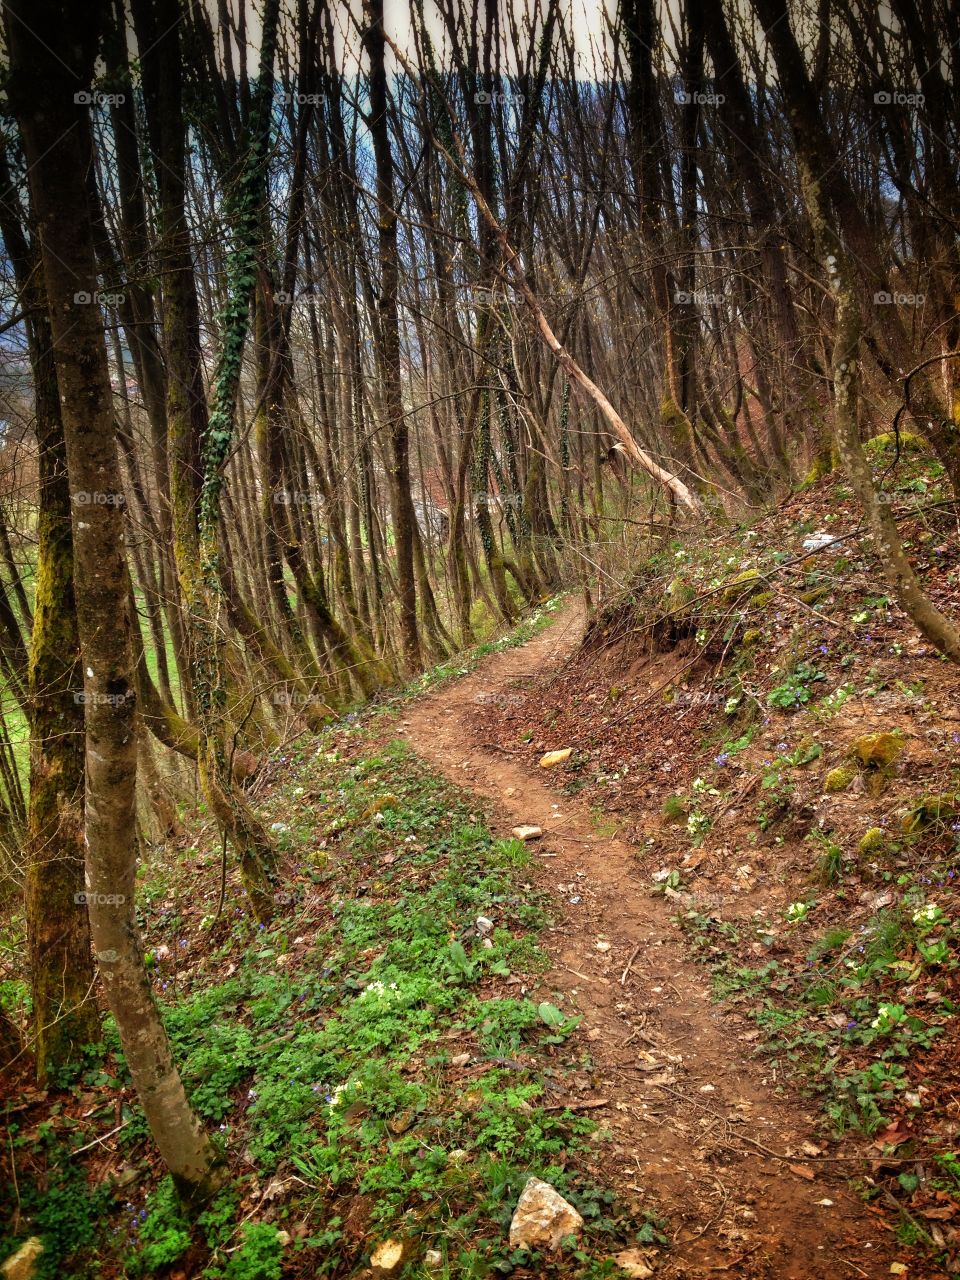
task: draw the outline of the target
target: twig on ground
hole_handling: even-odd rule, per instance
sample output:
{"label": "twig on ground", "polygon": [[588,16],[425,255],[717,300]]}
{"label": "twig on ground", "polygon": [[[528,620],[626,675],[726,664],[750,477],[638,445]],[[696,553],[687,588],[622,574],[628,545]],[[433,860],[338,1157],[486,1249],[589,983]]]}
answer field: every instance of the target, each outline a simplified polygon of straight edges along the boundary
{"label": "twig on ground", "polygon": [[620,979],[620,985],[624,986],[633,964],[638,954],[642,944],[637,943],[624,969]]}

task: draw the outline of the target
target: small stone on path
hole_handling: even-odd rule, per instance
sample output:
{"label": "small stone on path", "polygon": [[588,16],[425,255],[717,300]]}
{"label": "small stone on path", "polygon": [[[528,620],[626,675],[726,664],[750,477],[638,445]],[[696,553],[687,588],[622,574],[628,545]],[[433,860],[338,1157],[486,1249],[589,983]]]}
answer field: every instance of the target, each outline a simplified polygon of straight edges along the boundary
{"label": "small stone on path", "polygon": [[376,1273],[389,1274],[397,1270],[404,1258],[405,1249],[403,1242],[392,1239],[388,1239],[377,1247],[371,1256],[371,1266]]}
{"label": "small stone on path", "polygon": [[551,1185],[535,1177],[530,1177],[522,1190],[510,1227],[509,1241],[512,1248],[557,1250],[564,1238],[579,1234],[583,1225],[582,1216]]}
{"label": "small stone on path", "polygon": [[539,838],[544,834],[540,827],[533,825],[520,825],[513,828],[511,833],[513,837],[523,842]]}

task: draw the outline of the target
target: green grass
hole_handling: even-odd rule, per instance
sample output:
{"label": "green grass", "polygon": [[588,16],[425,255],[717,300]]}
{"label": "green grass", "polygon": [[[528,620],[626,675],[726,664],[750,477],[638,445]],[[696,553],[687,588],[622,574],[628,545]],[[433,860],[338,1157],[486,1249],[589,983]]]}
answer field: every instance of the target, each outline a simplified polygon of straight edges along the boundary
{"label": "green grass", "polygon": [[[115,1031],[108,1019],[104,1045],[94,1051],[74,1089],[104,1099],[103,1114],[68,1128],[10,1125],[23,1217],[18,1238],[36,1231],[48,1245],[40,1275],[95,1276],[100,1260],[124,1277],[154,1276],[190,1257],[190,1274],[233,1280],[280,1276],[282,1265],[305,1275],[343,1275],[362,1265],[376,1244],[392,1237],[408,1242],[404,1276],[422,1276],[425,1250],[441,1250],[449,1276],[491,1276],[523,1262],[544,1275],[610,1275],[609,1253],[657,1238],[655,1221],[623,1210],[601,1178],[599,1135],[592,1120],[554,1106],[568,1071],[582,1065],[584,1049],[575,1012],[526,995],[547,963],[536,938],[548,919],[546,902],[529,884],[531,854],[520,842],[494,839],[475,802],[433,776],[401,745],[375,746],[364,727],[338,728],[293,749],[290,776],[266,803],[264,817],[280,821],[288,866],[289,913],[265,930],[250,924],[238,893],[229,895],[229,915],[215,922],[191,898],[199,850],[192,846],[161,889],[159,867],[149,868],[151,895],[141,900],[152,967],[167,1026],[193,1105],[230,1154],[235,1182],[195,1224],[185,1220],[166,1180],[156,1183],[144,1157],[150,1143],[142,1113],[126,1094],[121,1148],[141,1179],[133,1189],[89,1188],[82,1161],[69,1154],[114,1124],[111,1098],[127,1078]],[[578,1247],[559,1261],[511,1252],[506,1237],[517,1195],[531,1173],[548,1180],[578,1207],[588,1225]],[[160,957],[182,931],[187,955],[205,952],[203,968]],[[253,1183],[282,1189],[250,1216]],[[486,933],[476,927],[481,914],[494,923]],[[9,1237],[0,1244],[0,1257],[16,1245]]]}
{"label": "green grass", "polygon": [[[778,927],[758,918],[747,932],[691,910],[677,919],[700,957],[710,966],[716,999],[737,1001],[764,1032],[763,1047],[781,1069],[797,1076],[820,1101],[824,1115],[838,1135],[852,1128],[873,1135],[893,1117],[904,1091],[911,1088],[910,1063],[922,1077],[922,1055],[944,1031],[957,1012],[946,978],[960,967],[960,922],[936,906],[924,885],[905,875],[903,899],[879,910],[855,932],[840,924],[831,925],[803,951],[753,967],[742,965],[743,947],[751,935],[763,945],[771,945]],[[917,990],[942,987],[938,1001],[919,1003]]]}

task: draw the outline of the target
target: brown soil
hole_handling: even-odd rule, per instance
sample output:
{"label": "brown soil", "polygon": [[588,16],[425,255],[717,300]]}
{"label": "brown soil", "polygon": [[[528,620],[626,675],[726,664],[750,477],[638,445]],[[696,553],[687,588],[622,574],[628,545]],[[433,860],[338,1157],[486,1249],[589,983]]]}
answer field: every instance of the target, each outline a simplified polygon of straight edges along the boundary
{"label": "brown soil", "polygon": [[835,1147],[815,1134],[815,1114],[780,1084],[771,1066],[754,1057],[749,1026],[736,1012],[713,1003],[703,971],[684,954],[667,902],[652,895],[637,866],[634,847],[600,833],[587,805],[549,789],[550,774],[484,740],[476,705],[509,695],[513,683],[556,667],[576,648],[583,630],[582,610],[569,605],[551,628],[522,648],[492,654],[472,674],[410,705],[402,722],[404,735],[419,754],[453,781],[496,802],[495,820],[507,832],[518,823],[538,825],[545,834],[535,845],[541,882],[555,900],[555,921],[545,938],[554,966],[542,980],[540,996],[574,1004],[585,1015],[579,1034],[595,1065],[582,1083],[585,1104],[606,1100],[592,1111],[614,1134],[605,1154],[604,1175],[622,1191],[649,1196],[666,1219],[674,1247],[657,1262],[659,1275],[681,1277],[720,1275],[805,1280],[889,1276],[891,1263],[900,1258],[910,1278],[943,1274],[898,1249],[889,1229],[847,1185],[866,1169],[853,1143]]}

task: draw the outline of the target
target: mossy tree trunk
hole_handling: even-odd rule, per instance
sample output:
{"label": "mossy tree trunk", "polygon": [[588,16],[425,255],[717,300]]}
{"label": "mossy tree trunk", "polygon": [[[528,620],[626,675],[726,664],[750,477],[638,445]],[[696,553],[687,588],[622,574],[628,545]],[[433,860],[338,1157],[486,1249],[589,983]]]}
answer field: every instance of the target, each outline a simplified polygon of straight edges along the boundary
{"label": "mossy tree trunk", "polygon": [[198,310],[186,213],[185,132],[182,101],[182,58],[179,10],[175,0],[133,0],[133,16],[141,49],[145,103],[160,192],[161,251],[164,263],[164,343],[168,361],[167,408],[173,542],[182,599],[189,625],[190,680],[198,728],[197,762],[200,781],[208,803],[234,847],[251,910],[262,923],[274,913],[277,860],[273,842],[230,775],[235,728],[230,724],[225,656],[227,604],[223,589],[219,520],[223,473],[234,436],[240,370],[255,282],[259,206],[264,199],[279,0],[269,0],[264,11],[260,70],[236,173],[232,175],[229,221],[234,235],[228,263],[228,300],[221,322],[221,347],[213,378],[213,407],[208,417],[203,392]]}
{"label": "mossy tree trunk", "polygon": [[50,1082],[61,1068],[79,1061],[80,1048],[99,1039],[99,1016],[93,990],[95,977],[88,917],[75,900],[84,888],[83,794],[84,790],[82,681],[74,592],[71,508],[62,420],[51,333],[35,247],[30,244],[18,214],[5,156],[0,152],[0,229],[28,315],[28,348],[34,384],[39,475],[35,594],[29,658],[27,712],[30,731],[30,771],[25,901],[36,1069],[39,1082]]}
{"label": "mossy tree trunk", "polygon": [[33,207],[40,229],[41,256],[59,388],[73,517],[74,581],[83,670],[86,747],[86,901],[103,984],[118,1027],[126,1062],[155,1140],[180,1192],[191,1203],[207,1198],[219,1181],[219,1157],[188,1103],[142,960],[142,947],[135,913],[137,740],[138,729],[127,601],[128,585],[119,469],[109,368],[100,308],[82,300],[96,293],[97,273],[85,178],[92,139],[87,107],[75,103],[74,94],[89,90],[104,11],[101,3],[66,9],[54,0],[16,0],[8,32],[11,61],[10,97],[23,137]]}

